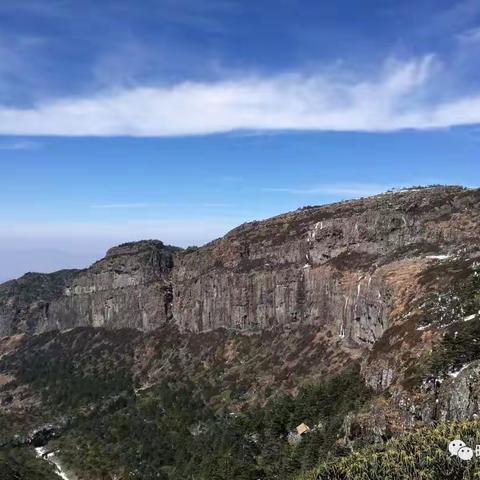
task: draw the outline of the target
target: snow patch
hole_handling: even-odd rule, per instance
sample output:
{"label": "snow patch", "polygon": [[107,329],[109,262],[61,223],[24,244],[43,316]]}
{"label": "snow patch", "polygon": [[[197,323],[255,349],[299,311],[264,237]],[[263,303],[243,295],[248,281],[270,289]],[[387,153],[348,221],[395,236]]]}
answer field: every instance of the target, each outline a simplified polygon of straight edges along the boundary
{"label": "snow patch", "polygon": [[405,188],[403,189],[394,189],[393,188],[392,193],[399,193],[414,192],[419,191],[422,189],[416,188]]}
{"label": "snow patch", "polygon": [[455,371],[451,372],[448,373],[449,376],[453,378],[457,378],[459,374],[467,368],[470,364],[471,363],[468,363],[464,365],[459,369]]}
{"label": "snow patch", "polygon": [[35,447],[36,456],[41,459],[47,461],[55,466],[56,472],[58,476],[64,480],[74,480],[68,476],[62,468],[55,456],[56,455],[52,452],[47,453],[47,447]]}
{"label": "snow patch", "polygon": [[417,331],[421,331],[425,330],[431,326],[432,325],[422,325],[424,326],[420,326],[416,328]]}

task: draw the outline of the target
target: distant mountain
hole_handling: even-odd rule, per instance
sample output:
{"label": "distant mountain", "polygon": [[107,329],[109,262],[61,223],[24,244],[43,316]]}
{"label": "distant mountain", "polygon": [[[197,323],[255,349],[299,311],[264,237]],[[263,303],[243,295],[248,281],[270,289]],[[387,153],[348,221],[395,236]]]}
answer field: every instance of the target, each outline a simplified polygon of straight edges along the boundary
{"label": "distant mountain", "polygon": [[[182,250],[153,240],[123,244],[108,251],[106,257],[86,269],[27,275],[0,285],[0,409],[26,445],[35,430],[43,431],[48,424],[58,435],[48,444],[71,471],[82,479],[257,479],[292,478],[327,458],[369,445],[386,445],[387,440],[422,426],[474,418],[479,413],[480,374],[480,190],[439,186],[384,193],[373,197],[302,209],[261,222],[246,223],[203,247]],[[311,430],[295,441],[295,427],[305,422]],[[340,468],[322,466],[322,479]],[[13,449],[15,441],[11,438],[4,444]]]}

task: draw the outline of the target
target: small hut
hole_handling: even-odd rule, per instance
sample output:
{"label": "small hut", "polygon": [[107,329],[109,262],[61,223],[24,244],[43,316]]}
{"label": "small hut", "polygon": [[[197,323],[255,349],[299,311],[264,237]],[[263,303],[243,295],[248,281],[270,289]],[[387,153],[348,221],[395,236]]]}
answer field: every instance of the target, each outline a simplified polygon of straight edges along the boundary
{"label": "small hut", "polygon": [[302,423],[296,427],[297,434],[301,436],[302,435],[305,433],[310,431],[310,428],[304,423]]}

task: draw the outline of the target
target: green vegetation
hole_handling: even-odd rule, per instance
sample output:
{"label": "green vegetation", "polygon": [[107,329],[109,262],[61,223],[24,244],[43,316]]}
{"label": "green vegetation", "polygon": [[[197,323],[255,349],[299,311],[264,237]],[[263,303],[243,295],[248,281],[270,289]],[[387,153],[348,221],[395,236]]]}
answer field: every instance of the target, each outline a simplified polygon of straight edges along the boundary
{"label": "green vegetation", "polygon": [[0,449],[0,478],[3,480],[53,480],[61,478],[56,475],[54,466],[45,461],[36,458],[33,452],[26,448],[12,448],[8,449]]}
{"label": "green vegetation", "polygon": [[441,266],[435,266],[430,274],[437,276],[445,269],[451,275],[459,275],[458,279],[447,282],[452,287],[447,291],[430,296],[422,307],[422,315],[417,325],[424,327],[435,326],[446,328],[445,334],[428,359],[424,367],[411,365],[409,375],[418,379],[426,375],[443,376],[447,373],[458,369],[467,363],[480,359],[480,267],[476,264],[466,268],[462,260],[452,260]]}
{"label": "green vegetation", "polygon": [[440,376],[448,371],[454,371],[468,363],[480,359],[480,319],[470,321],[460,324],[455,327],[455,331],[447,333],[438,347],[432,354],[430,361],[430,371],[435,376]]}
{"label": "green vegetation", "polygon": [[9,422],[5,416],[0,414],[0,480],[54,480],[59,478],[55,472],[55,468],[50,464],[37,458],[31,448],[22,446],[15,445],[13,438],[13,433],[9,426]]}
{"label": "green vegetation", "polygon": [[20,372],[21,378],[38,390],[46,403],[61,408],[74,408],[132,388],[132,382],[128,371],[121,363],[117,368],[113,367],[110,373],[105,369],[95,369],[84,371],[78,368],[72,360],[64,358],[61,362],[49,357],[26,366]]}
{"label": "green vegetation", "polygon": [[449,371],[457,370],[462,366],[472,361],[480,359],[480,313],[480,270],[477,266],[467,278],[456,285],[453,292],[448,295],[449,300],[442,307],[443,316],[448,320],[462,320],[450,326],[438,347],[434,351],[430,359],[430,373],[438,377]]}
{"label": "green vegetation", "polygon": [[[467,270],[471,273],[465,278],[461,278],[456,281],[451,282],[452,287],[448,291],[430,296],[423,307],[423,316],[419,322],[419,326],[442,326],[463,320],[466,317],[478,314],[480,310],[480,267],[476,265]],[[465,268],[461,262],[455,260],[446,265],[447,270],[458,271],[463,271]]]}
{"label": "green vegetation", "polygon": [[42,300],[47,301],[62,293],[63,289],[71,282],[74,277],[78,274],[79,270],[61,270],[50,274],[34,273],[28,273],[16,280],[6,282],[0,285],[0,303],[6,302],[12,295],[16,295],[16,301],[18,305],[25,305],[35,301]]}
{"label": "green vegetation", "polygon": [[[127,390],[113,402],[85,416],[80,416],[70,424],[67,432],[51,443],[52,447],[60,449],[62,461],[69,467],[93,478],[131,480],[136,479],[183,480],[187,479],[208,480],[226,480],[287,479],[314,466],[319,459],[333,453],[341,453],[336,445],[344,417],[349,411],[357,409],[369,398],[369,393],[361,381],[356,368],[322,384],[303,388],[296,397],[282,394],[271,400],[262,408],[254,408],[242,413],[218,414],[205,396],[206,392],[190,381],[176,382],[165,381],[136,397]],[[306,434],[298,445],[292,445],[287,440],[288,435],[301,421],[317,428]]]}
{"label": "green vegetation", "polygon": [[[130,331],[98,332],[84,327],[73,333],[69,332],[64,335],[59,335],[55,332],[50,332],[41,337],[33,337],[25,350],[18,352],[4,360],[7,369],[14,372],[18,382],[29,385],[40,394],[44,403],[62,412],[133,389],[131,371],[133,348],[129,340],[135,337],[135,333]],[[45,341],[49,348],[41,348]]]}
{"label": "green vegetation", "polygon": [[296,480],[405,480],[409,479],[428,480],[471,480],[480,478],[480,458],[475,457],[469,461],[463,461],[457,457],[451,457],[447,449],[450,441],[458,438],[463,440],[471,448],[475,449],[475,445],[480,444],[480,422],[476,421],[444,423],[434,428],[425,428],[404,436],[390,440],[383,445],[375,448],[370,448],[353,453],[348,456],[324,462],[308,473],[300,475]]}
{"label": "green vegetation", "polygon": [[[358,366],[322,383],[304,387],[295,395],[277,392],[272,388],[264,393],[269,399],[265,404],[258,395],[249,405],[244,396],[255,384],[254,371],[225,373],[225,363],[220,360],[210,363],[208,372],[195,368],[190,358],[186,365],[180,362],[179,349],[171,347],[168,342],[151,357],[149,368],[158,364],[164,374],[152,388],[136,391],[133,365],[138,331],[109,331],[80,328],[61,334],[54,332],[26,338],[23,346],[1,359],[0,366],[15,377],[15,384],[28,385],[32,395],[42,400],[42,423],[64,418],[61,434],[49,443],[69,471],[77,471],[81,479],[110,480],[261,480],[287,479],[314,466],[320,458],[344,452],[337,444],[345,415],[360,408],[371,396],[360,377]],[[303,421],[313,429],[304,435],[299,443],[289,442],[289,434]],[[235,345],[239,356],[248,346],[247,339],[239,339]],[[266,355],[259,368],[270,369],[269,359]]]}

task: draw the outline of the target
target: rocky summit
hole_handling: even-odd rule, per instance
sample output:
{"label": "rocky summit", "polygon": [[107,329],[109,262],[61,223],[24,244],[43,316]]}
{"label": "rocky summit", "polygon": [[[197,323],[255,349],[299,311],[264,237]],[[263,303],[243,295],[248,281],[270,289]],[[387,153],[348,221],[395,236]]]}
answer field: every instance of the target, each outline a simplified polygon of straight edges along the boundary
{"label": "rocky summit", "polygon": [[170,279],[174,254],[181,249],[168,246],[159,241],[150,240],[124,244],[110,249],[104,258],[87,269],[78,271],[63,271],[50,274],[29,273],[21,278],[0,285],[0,330],[1,334],[28,333],[36,333],[54,329],[64,329],[82,326],[117,328],[128,327],[149,330],[164,324],[171,319],[172,285]]}
{"label": "rocky summit", "polygon": [[[203,247],[182,249],[154,240],[129,243],[110,249],[104,258],[84,270],[67,270],[49,274],[30,273],[0,286],[0,413],[11,429],[2,443],[19,449],[41,431],[57,432],[39,447],[47,445],[74,479],[292,478],[303,473],[311,478],[356,478],[323,472],[340,472],[316,466],[323,459],[343,456],[353,448],[375,445],[388,450],[389,443],[409,431],[458,420],[474,420],[480,409],[480,190],[457,187],[435,186],[414,188],[323,206],[307,207],[266,220],[246,223]],[[307,432],[295,438],[295,426],[309,425]]]}

